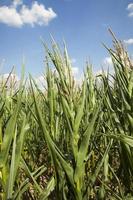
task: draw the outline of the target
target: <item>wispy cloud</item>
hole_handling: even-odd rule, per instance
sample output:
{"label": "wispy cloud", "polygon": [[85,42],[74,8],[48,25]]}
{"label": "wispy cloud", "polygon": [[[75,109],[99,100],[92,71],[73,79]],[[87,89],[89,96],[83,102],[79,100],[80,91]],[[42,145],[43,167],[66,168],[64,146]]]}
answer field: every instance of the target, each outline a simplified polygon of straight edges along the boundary
{"label": "wispy cloud", "polygon": [[124,40],[124,43],[128,45],[133,45],[133,38],[129,38],[131,39]]}
{"label": "wispy cloud", "polygon": [[36,83],[40,89],[42,89],[46,88],[47,85],[46,80],[44,76],[45,75],[41,75],[35,78]]}
{"label": "wispy cloud", "polygon": [[74,58],[72,58],[71,61],[72,64],[75,64],[76,63],[76,59]]}
{"label": "wispy cloud", "polygon": [[103,72],[106,76],[109,72],[109,74],[113,74],[114,72],[112,58],[108,56],[109,57],[106,57],[102,60],[101,65],[102,65],[102,69],[98,70],[97,70],[94,72],[95,76],[98,76],[103,74]]}
{"label": "wispy cloud", "polygon": [[[17,27],[21,27],[26,24],[31,25],[33,28],[35,25],[39,25],[41,26],[45,25],[45,26],[49,24],[50,21],[54,19],[57,15],[53,10],[52,8],[48,8],[47,10],[43,4],[40,4],[36,1],[29,7],[23,4],[22,0],[14,0],[11,6],[1,6],[0,9],[0,23],[3,23],[9,26]],[[18,8],[19,5],[19,10]]]}
{"label": "wispy cloud", "polygon": [[72,74],[75,76],[79,75],[79,68],[77,67],[72,67]]}
{"label": "wispy cloud", "polygon": [[23,4],[23,1],[21,0],[14,0],[13,2],[13,6],[16,7]]}
{"label": "wispy cloud", "polygon": [[12,87],[13,85],[14,87],[14,89],[18,87],[20,79],[19,78],[16,74],[13,73],[9,74],[1,74],[0,77],[0,85],[3,84],[1,85],[6,84],[6,88],[8,88],[8,89]]}
{"label": "wispy cloud", "polygon": [[128,4],[127,9],[129,12],[128,16],[131,17],[133,17],[133,3],[129,3],[131,4]]}
{"label": "wispy cloud", "polygon": [[5,73],[5,74],[0,75],[0,79],[4,79],[6,81],[8,78],[10,83],[11,80],[15,81],[19,81],[19,77],[15,74],[14,73],[10,74],[9,73]]}
{"label": "wispy cloud", "polygon": [[112,58],[109,56],[108,56],[104,58],[101,63],[102,67],[102,70],[99,70],[95,72],[96,74],[97,75],[102,74],[104,70],[104,72],[105,74],[109,72],[110,73],[114,72],[113,71],[113,65]]}
{"label": "wispy cloud", "polygon": [[111,57],[105,57],[103,61],[103,64],[107,66],[112,66],[112,61]]}

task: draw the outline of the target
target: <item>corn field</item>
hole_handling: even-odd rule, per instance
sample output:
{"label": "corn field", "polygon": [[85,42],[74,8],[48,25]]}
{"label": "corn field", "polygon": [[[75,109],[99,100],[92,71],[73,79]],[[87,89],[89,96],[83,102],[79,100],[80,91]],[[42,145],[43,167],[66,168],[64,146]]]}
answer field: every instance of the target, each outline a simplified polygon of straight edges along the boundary
{"label": "corn field", "polygon": [[94,74],[91,66],[87,64],[84,74],[84,78],[81,84],[77,85],[72,73],[72,68],[65,44],[63,52],[53,39],[52,42],[52,49],[49,49],[45,43],[43,43],[46,53],[45,61],[46,71],[44,75],[44,86],[41,90],[39,86],[31,75],[25,80],[23,71],[19,85],[16,86],[15,82],[9,83],[10,79],[10,74],[7,80],[1,82],[0,91],[0,192],[0,200],[66,200],[133,200],[133,70],[133,66],[128,54],[120,41],[113,36],[113,49],[106,48],[112,59],[114,73],[104,72],[98,75]]}

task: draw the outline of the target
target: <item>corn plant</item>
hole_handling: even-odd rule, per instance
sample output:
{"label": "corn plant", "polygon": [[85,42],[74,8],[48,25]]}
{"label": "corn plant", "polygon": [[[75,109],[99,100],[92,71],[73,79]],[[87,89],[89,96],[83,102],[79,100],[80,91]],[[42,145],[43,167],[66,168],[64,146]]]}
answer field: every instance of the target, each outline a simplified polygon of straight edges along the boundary
{"label": "corn plant", "polygon": [[46,53],[45,58],[44,88],[40,88],[31,74],[25,81],[23,71],[21,80],[17,84],[12,78],[13,69],[6,80],[1,81],[0,94],[0,199],[5,200],[35,199],[68,200],[93,200],[98,199],[102,200],[106,199],[123,200],[133,199],[133,153],[132,149],[133,145],[133,137],[132,133],[133,123],[133,106],[132,102],[133,98],[133,78],[132,63],[121,41],[118,40],[110,30],[113,37],[113,50],[106,47],[112,59],[114,73],[104,72],[97,76],[93,74],[92,66],[87,62],[84,74],[84,78],[81,84],[77,85],[76,81],[72,74],[72,66],[65,43],[63,52],[52,37],[52,50],[43,42]]}

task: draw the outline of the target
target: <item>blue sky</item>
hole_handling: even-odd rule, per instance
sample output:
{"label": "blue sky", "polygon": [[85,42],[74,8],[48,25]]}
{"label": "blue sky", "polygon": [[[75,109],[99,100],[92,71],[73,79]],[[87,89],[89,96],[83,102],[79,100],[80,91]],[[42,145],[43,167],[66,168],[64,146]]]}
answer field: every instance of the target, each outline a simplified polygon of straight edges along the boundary
{"label": "blue sky", "polygon": [[40,36],[43,37],[44,41],[49,44],[50,42],[50,34],[52,34],[57,42],[61,44],[64,37],[65,41],[66,41],[69,53],[73,61],[73,65],[82,71],[86,60],[90,60],[93,65],[94,71],[99,71],[104,60],[109,61],[107,52],[102,45],[102,42],[111,47],[111,37],[107,30],[110,27],[119,39],[126,41],[130,54],[133,55],[133,0],[60,0],[40,0],[36,1],[30,0],[16,0],[12,1],[8,0],[1,0],[0,3],[0,63],[4,62],[2,72],[8,74],[14,64],[19,75],[23,57],[25,58],[26,67],[26,71],[38,76],[44,71],[44,51],[43,46],[41,43]]}

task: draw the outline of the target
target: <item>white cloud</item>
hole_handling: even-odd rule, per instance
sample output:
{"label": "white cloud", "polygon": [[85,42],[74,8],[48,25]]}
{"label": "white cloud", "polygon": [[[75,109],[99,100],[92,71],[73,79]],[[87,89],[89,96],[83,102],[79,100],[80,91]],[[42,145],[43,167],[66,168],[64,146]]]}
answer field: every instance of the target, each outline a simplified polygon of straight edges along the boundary
{"label": "white cloud", "polygon": [[19,81],[19,77],[15,74],[14,73],[10,74],[7,73],[3,74],[0,76],[0,79],[2,79],[6,81],[8,78],[9,82],[12,81],[18,82]]}
{"label": "white cloud", "polygon": [[99,76],[105,74],[106,77],[108,73],[108,71],[106,70],[99,70],[94,73],[96,75],[94,76]]}
{"label": "white cloud", "polygon": [[127,9],[130,10],[132,9],[133,11],[133,3],[129,3],[131,4],[128,4]]}
{"label": "white cloud", "polygon": [[4,88],[7,89],[7,93],[8,91],[7,96],[9,94],[10,96],[11,92],[10,94],[11,90],[10,91],[11,87],[13,89],[12,92],[14,91],[14,92],[18,89],[20,81],[19,76],[18,78],[17,74],[13,73],[9,74],[7,73],[8,74],[4,73],[6,74],[1,74],[0,77],[0,87],[1,85],[6,87]]}
{"label": "white cloud", "polygon": [[19,27],[20,27],[24,24],[23,23],[21,19],[21,16],[20,15],[15,8],[11,7],[4,6],[0,7],[0,22],[6,24],[10,26]]}
{"label": "white cloud", "polygon": [[11,88],[13,83],[14,86],[18,86],[20,80],[18,76],[15,74],[14,73],[10,74],[6,73],[8,74],[4,74],[0,75],[0,86],[2,83],[2,85],[6,83],[6,87],[10,88],[10,86]]}
{"label": "white cloud", "polygon": [[133,38],[129,38],[131,39],[124,40],[124,43],[128,45],[133,45]]}
{"label": "white cloud", "polygon": [[36,82],[39,83],[44,83],[45,79],[44,80],[44,76],[40,75],[39,77],[35,78]]}
{"label": "white cloud", "polygon": [[76,63],[76,59],[74,58],[72,58],[71,61],[72,64]]}
{"label": "white cloud", "polygon": [[[45,26],[49,24],[50,21],[54,19],[57,15],[53,10],[52,8],[48,8],[47,10],[43,4],[39,4],[36,0],[32,5],[31,8],[23,4],[21,0],[15,0],[11,6],[1,6],[0,9],[0,23],[3,23],[7,25],[17,27],[21,27],[26,24],[28,24],[32,26],[32,27],[36,25],[41,25],[39,26],[45,25]],[[20,5],[20,9],[18,11],[17,6]]]}
{"label": "white cloud", "polygon": [[46,80],[44,75],[41,75],[35,78],[35,79],[37,86],[38,84],[39,89],[43,89],[47,87],[47,85]]}
{"label": "white cloud", "polygon": [[23,4],[23,1],[21,0],[14,0],[13,2],[13,6],[16,7]]}
{"label": "white cloud", "polygon": [[75,82],[77,86],[81,86],[83,82],[84,79],[83,74],[79,77],[75,78]]}
{"label": "white cloud", "polygon": [[131,4],[128,4],[127,9],[129,12],[128,16],[131,17],[133,17],[133,3],[129,3]]}
{"label": "white cloud", "polygon": [[33,27],[35,24],[44,25],[48,25],[48,24],[52,19],[56,17],[56,13],[52,10],[52,8],[45,9],[44,5],[40,4],[40,5],[36,2],[35,1],[33,5],[32,6],[30,10],[27,6],[23,5],[21,10],[20,12],[21,18],[23,22],[24,23],[31,24]]}
{"label": "white cloud", "polygon": [[101,74],[104,72],[106,75],[107,72],[112,73],[114,71],[113,66],[112,58],[110,57],[105,57],[102,62],[101,65],[102,63],[102,70],[99,70],[95,72],[96,75]]}
{"label": "white cloud", "polygon": [[105,59],[104,57],[103,64],[107,66],[112,66],[112,61],[111,57],[106,57]]}
{"label": "white cloud", "polygon": [[76,76],[79,74],[79,68],[77,67],[72,67],[71,70],[72,68],[72,73],[75,77]]}
{"label": "white cloud", "polygon": [[73,77],[76,85],[78,86],[82,85],[83,80],[84,78],[84,76],[83,71],[82,73],[78,67],[73,67],[71,68]]}

